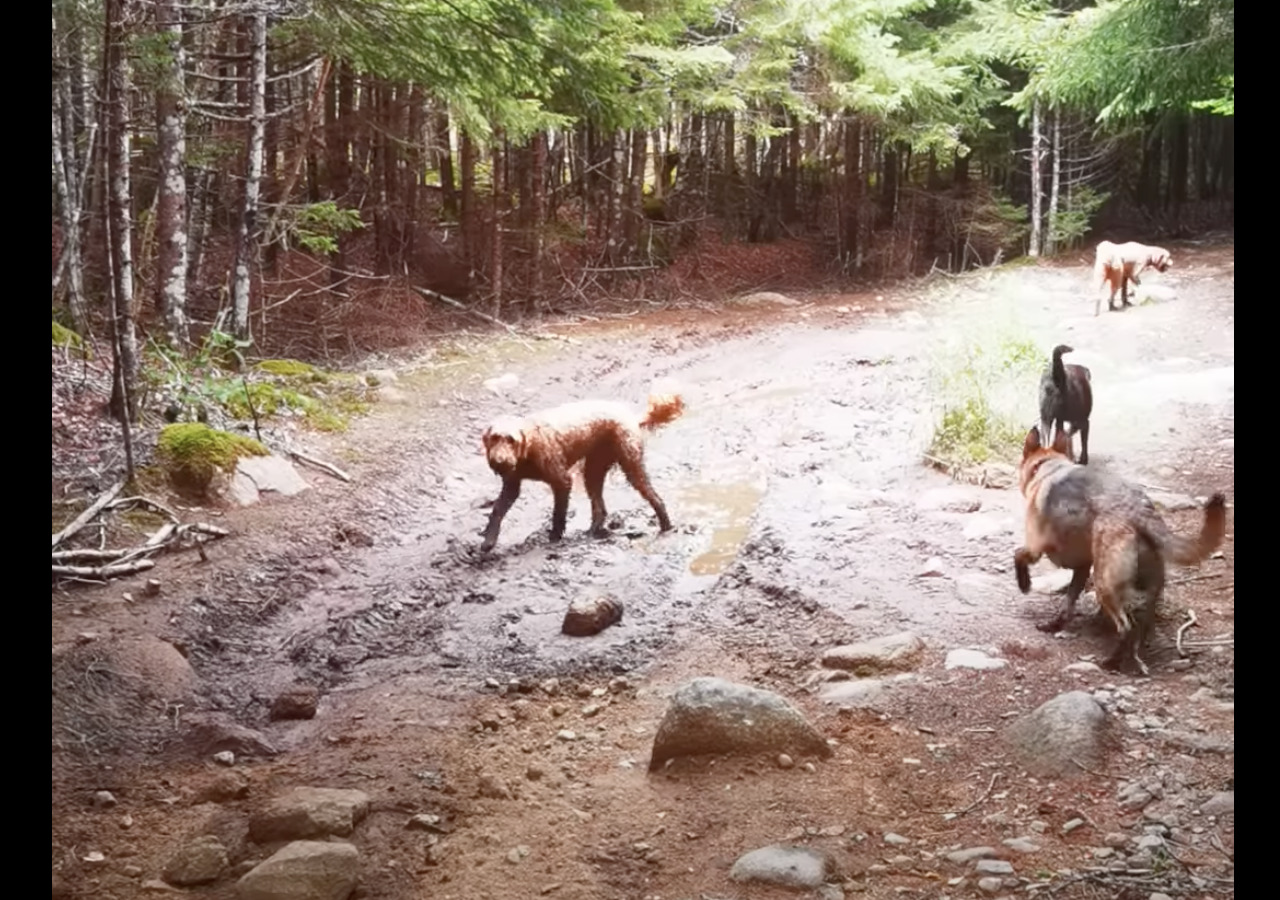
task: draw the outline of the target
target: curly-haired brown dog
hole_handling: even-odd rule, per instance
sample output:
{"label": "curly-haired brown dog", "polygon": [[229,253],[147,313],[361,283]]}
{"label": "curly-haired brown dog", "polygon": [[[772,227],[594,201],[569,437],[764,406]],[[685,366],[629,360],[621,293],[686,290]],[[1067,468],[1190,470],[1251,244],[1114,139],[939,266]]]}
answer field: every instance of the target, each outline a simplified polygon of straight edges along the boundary
{"label": "curly-haired brown dog", "polygon": [[1108,307],[1111,312],[1116,309],[1114,304],[1116,293],[1120,293],[1123,307],[1133,306],[1128,299],[1127,282],[1140,286],[1139,274],[1150,268],[1162,273],[1172,266],[1171,254],[1163,248],[1132,242],[1121,244],[1104,241],[1099,243],[1096,249],[1094,276],[1096,291],[1095,316],[1100,314],[1103,288],[1109,289]]}
{"label": "curly-haired brown dog", "polygon": [[642,414],[629,405],[617,401],[589,400],[570,403],[523,418],[505,417],[492,423],[484,433],[483,442],[489,467],[504,480],[502,490],[493,507],[480,550],[487,552],[496,544],[503,518],[519,496],[523,480],[543,481],[552,487],[554,500],[550,539],[556,542],[563,537],[572,485],[572,468],[579,462],[583,462],[583,481],[592,506],[591,534],[601,535],[607,514],[602,492],[607,473],[616,463],[634,488],[653,508],[663,533],[672,527],[665,505],[651,485],[644,464],[644,434],[678,418],[685,408],[680,395],[655,393],[649,397],[647,410]]}
{"label": "curly-haired brown dog", "polygon": [[1052,447],[1041,446],[1039,427],[1031,429],[1025,440],[1018,482],[1026,504],[1026,543],[1014,553],[1017,584],[1024,594],[1030,590],[1030,566],[1046,555],[1055,565],[1074,571],[1063,608],[1040,630],[1057,631],[1069,620],[1092,569],[1100,606],[1116,625],[1121,641],[1107,665],[1117,666],[1130,656],[1145,675],[1146,667],[1138,655],[1163,592],[1166,559],[1184,565],[1197,565],[1221,545],[1225,532],[1225,496],[1216,492],[1208,501],[1200,534],[1193,538],[1173,534],[1143,490],[1113,475],[1074,463],[1068,458],[1069,437],[1059,432]]}

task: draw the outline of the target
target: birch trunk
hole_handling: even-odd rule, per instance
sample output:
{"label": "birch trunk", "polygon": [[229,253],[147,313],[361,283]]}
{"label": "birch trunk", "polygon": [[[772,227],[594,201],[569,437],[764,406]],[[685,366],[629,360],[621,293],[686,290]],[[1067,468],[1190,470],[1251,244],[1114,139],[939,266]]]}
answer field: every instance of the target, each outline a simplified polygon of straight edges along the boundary
{"label": "birch trunk", "polygon": [[1057,227],[1060,199],[1061,161],[1061,131],[1060,112],[1055,109],[1053,114],[1052,129],[1052,140],[1051,183],[1048,214],[1048,224],[1046,244],[1046,252],[1051,255],[1057,251]]}
{"label": "birch trunk", "polygon": [[133,456],[128,427],[137,414],[133,390],[138,369],[136,337],[133,315],[133,259],[131,235],[132,222],[130,168],[129,96],[130,82],[127,59],[124,46],[130,0],[109,0],[106,10],[106,30],[103,62],[106,69],[106,86],[108,198],[109,213],[107,222],[112,280],[115,371],[110,408],[124,425],[127,456],[131,469]]}
{"label": "birch trunk", "polygon": [[1032,257],[1039,257],[1043,243],[1042,226],[1043,161],[1042,154],[1042,125],[1039,101],[1033,101],[1031,131],[1031,153],[1030,157],[1031,173],[1031,225],[1028,254]]}
{"label": "birch trunk", "polygon": [[188,252],[186,169],[184,76],[185,54],[182,43],[182,24],[175,0],[156,0],[157,31],[165,42],[167,69],[156,97],[160,181],[158,191],[158,251],[157,306],[164,319],[170,346],[184,349],[188,342],[186,299]]}
{"label": "birch trunk", "polygon": [[266,111],[265,106],[267,58],[267,19],[265,11],[257,11],[250,20],[250,127],[243,201],[236,239],[232,286],[233,332],[240,339],[249,338],[249,311],[251,268],[254,256],[258,212],[264,161]]}

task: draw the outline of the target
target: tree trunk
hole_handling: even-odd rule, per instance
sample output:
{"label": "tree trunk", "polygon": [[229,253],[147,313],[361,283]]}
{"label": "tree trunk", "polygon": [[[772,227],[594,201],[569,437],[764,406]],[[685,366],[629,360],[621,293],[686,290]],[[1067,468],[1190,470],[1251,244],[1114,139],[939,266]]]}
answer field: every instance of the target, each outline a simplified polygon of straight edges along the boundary
{"label": "tree trunk", "polygon": [[893,228],[895,221],[897,196],[900,167],[900,157],[896,144],[891,144],[884,149],[882,155],[882,174],[883,178],[879,200],[880,206],[878,227],[886,229]]}
{"label": "tree trunk", "polygon": [[1190,134],[1187,115],[1179,112],[1173,132],[1170,163],[1168,200],[1176,213],[1186,201],[1187,195]]}
{"label": "tree trunk", "polygon": [[801,133],[801,122],[792,114],[790,118],[790,132],[787,137],[787,143],[785,191],[783,198],[783,218],[790,225],[798,219],[798,206],[801,178],[802,150]]}
{"label": "tree trunk", "polygon": [[1052,256],[1057,250],[1058,235],[1057,228],[1060,200],[1061,164],[1061,113],[1056,108],[1053,113],[1052,126],[1052,156],[1051,183],[1048,216],[1048,228],[1046,252]]}
{"label": "tree trunk", "polygon": [[843,228],[843,255],[845,268],[857,268],[859,257],[859,236],[860,208],[862,200],[862,185],[860,161],[861,123],[857,118],[848,118],[844,125],[845,146],[844,151],[844,172],[845,206]]}
{"label": "tree trunk", "polygon": [[530,226],[532,233],[532,270],[531,293],[536,305],[541,303],[543,286],[544,248],[545,244],[543,231],[546,215],[547,136],[545,132],[539,131],[532,138],[531,189],[531,203]]}
{"label": "tree trunk", "polygon": [[631,132],[631,155],[629,177],[629,191],[627,207],[625,212],[627,241],[626,249],[629,255],[638,252],[644,220],[643,193],[647,152],[647,132],[641,128],[634,128]]}
{"label": "tree trunk", "polygon": [[1030,233],[1028,253],[1030,257],[1038,257],[1041,251],[1043,238],[1042,231],[1043,157],[1043,142],[1041,114],[1039,101],[1033,101],[1031,129],[1030,178]]}
{"label": "tree trunk", "polygon": [[458,197],[453,168],[450,121],[447,110],[442,109],[434,116],[435,127],[436,157],[442,192],[442,210],[446,218],[457,221],[459,214]]}
{"label": "tree trunk", "polygon": [[495,130],[491,154],[492,174],[492,219],[490,244],[491,256],[490,276],[492,293],[492,315],[500,320],[502,313],[503,289],[503,251],[503,223],[505,216],[506,200],[504,142],[500,128]]}
{"label": "tree trunk", "polygon": [[157,30],[166,43],[166,71],[156,95],[157,131],[160,170],[157,221],[159,251],[156,306],[164,318],[169,344],[176,349],[185,350],[188,340],[186,297],[188,250],[186,172],[185,61],[180,14],[175,0],[157,0],[155,9]]}
{"label": "tree trunk", "polygon": [[250,131],[246,157],[246,172],[241,211],[236,235],[232,290],[233,332],[239,339],[248,339],[251,269],[255,255],[257,223],[264,160],[266,71],[267,67],[267,19],[265,11],[257,11],[250,20]]}
{"label": "tree trunk", "polygon": [[622,131],[614,130],[610,135],[607,145],[608,158],[604,188],[607,193],[605,224],[605,241],[607,265],[613,265],[617,263],[623,236],[620,229],[622,196],[620,190],[624,181],[625,163],[625,141]]}
{"label": "tree trunk", "polygon": [[334,93],[332,114],[327,122],[326,137],[328,169],[329,196],[336,200],[344,199],[350,190],[350,138],[354,101],[354,75],[344,64],[334,78]]}
{"label": "tree trunk", "polygon": [[113,307],[114,378],[110,409],[125,427],[128,464],[132,470],[132,451],[129,427],[138,417],[134,390],[138,369],[137,345],[134,321],[132,227],[130,162],[130,77],[126,47],[130,0],[108,0],[105,12],[106,21],[104,55],[107,123],[105,127],[109,192],[107,221]]}
{"label": "tree trunk", "polygon": [[461,217],[460,230],[462,238],[464,256],[468,267],[468,286],[474,279],[476,265],[479,255],[478,237],[476,225],[477,216],[475,190],[475,147],[470,137],[464,132],[460,132],[460,156],[461,180],[460,211]]}

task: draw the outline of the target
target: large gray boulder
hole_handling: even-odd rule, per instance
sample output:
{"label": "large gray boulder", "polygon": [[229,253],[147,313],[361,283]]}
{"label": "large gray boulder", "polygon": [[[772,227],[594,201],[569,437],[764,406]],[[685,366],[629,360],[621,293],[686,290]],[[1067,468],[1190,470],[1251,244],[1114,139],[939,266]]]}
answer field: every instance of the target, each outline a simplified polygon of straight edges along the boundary
{"label": "large gray boulder", "polygon": [[685,756],[727,753],[751,754],[767,752],[830,757],[833,753],[826,741],[795,707],[777,693],[719,679],[703,677],[691,680],[680,687],[672,697],[655,736],[650,765],[651,772],[670,759]]}
{"label": "large gray boulder", "polygon": [[834,863],[826,854],[817,849],[780,845],[771,845],[748,852],[736,861],[730,871],[731,879],[741,882],[757,882],[799,889],[810,889],[819,887],[835,873]]}
{"label": "large gray boulder", "polygon": [[237,884],[238,900],[347,900],[355,888],[358,880],[359,853],[353,845],[341,842],[311,841],[294,841],[245,874]]}
{"label": "large gray boulder", "polygon": [[249,837],[257,843],[331,835],[348,836],[368,812],[369,796],[362,791],[328,788],[296,787],[272,800],[250,818]]}
{"label": "large gray boulder", "polygon": [[1010,724],[1003,733],[1005,741],[1028,771],[1039,777],[1060,778],[1083,774],[1082,766],[1092,768],[1098,766],[1105,755],[1109,729],[1107,713],[1088,692],[1072,691],[1057,696]]}

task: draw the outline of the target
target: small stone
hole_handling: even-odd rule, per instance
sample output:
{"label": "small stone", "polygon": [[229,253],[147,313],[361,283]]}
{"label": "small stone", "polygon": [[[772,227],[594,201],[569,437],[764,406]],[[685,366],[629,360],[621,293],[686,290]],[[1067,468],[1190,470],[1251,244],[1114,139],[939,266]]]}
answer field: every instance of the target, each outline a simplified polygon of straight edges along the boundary
{"label": "small stone", "polygon": [[92,802],[95,807],[100,808],[109,808],[114,806],[118,803],[115,797],[110,791],[100,790],[94,793]]}
{"label": "small stone", "polygon": [[526,770],[526,778],[531,781],[536,781],[542,779],[545,773],[544,769],[539,764],[530,764]]}
{"label": "small stone", "polygon": [[315,717],[318,703],[318,692],[314,687],[306,686],[297,686],[282,693],[275,699],[270,710],[270,719],[275,720],[308,720]]}
{"label": "small stone", "polygon": [[911,843],[910,839],[904,837],[895,833],[886,833],[883,838],[884,843],[891,845],[907,845]]}
{"label": "small stone", "polygon": [[1104,671],[1096,663],[1089,661],[1078,661],[1069,664],[1064,667],[1064,671],[1068,672],[1084,674],[1095,674]]}
{"label": "small stone", "polygon": [[1039,820],[1033,820],[1028,827],[1033,831],[1039,834],[1043,834],[1047,832],[1049,828],[1049,823]]}
{"label": "small stone", "polygon": [[1012,865],[1008,861],[997,859],[978,859],[975,866],[975,871],[980,874],[989,875],[1008,875],[1013,874],[1014,870]]}
{"label": "small stone", "polygon": [[1033,840],[1028,837],[1018,837],[1002,840],[1003,845],[1016,852],[1021,853],[1033,853],[1038,852],[1040,848]]}
{"label": "small stone", "polygon": [[129,864],[121,867],[121,874],[127,877],[134,878],[140,877],[143,873],[143,869],[136,865]]}
{"label": "small stone", "polygon": [[1140,850],[1153,850],[1162,848],[1165,844],[1164,838],[1156,834],[1145,834],[1137,840],[1137,848]]}
{"label": "small stone", "polygon": [[623,606],[621,602],[608,596],[575,599],[571,604],[565,615],[562,625],[562,633],[570,636],[581,637],[592,636],[621,621],[623,616]]}
{"label": "small stone", "polygon": [[811,774],[815,774],[817,770],[816,765],[812,762],[807,761],[800,766],[805,772]]}
{"label": "small stone", "polygon": [[525,845],[519,845],[508,852],[506,859],[511,863],[515,864],[519,863],[530,854],[530,848]]}
{"label": "small stone", "polygon": [[602,707],[598,704],[588,704],[582,708],[581,713],[584,718],[590,718],[596,716],[600,711]]}
{"label": "small stone", "polygon": [[225,847],[217,838],[206,835],[197,838],[170,857],[163,870],[162,877],[168,883],[179,886],[187,886],[211,883],[219,878],[228,866],[228,857]]}
{"label": "small stone", "polygon": [[965,668],[977,670],[993,670],[1003,668],[1008,664],[1006,660],[989,656],[981,651],[962,648],[958,648],[948,651],[944,665],[946,669]]}
{"label": "small stone", "polygon": [[235,762],[235,753],[229,750],[223,750],[213,754],[214,761],[225,766],[233,766]]}
{"label": "small stone", "polygon": [[158,580],[153,578],[146,581],[143,591],[144,596],[153,597],[159,594],[162,586],[161,582]]}
{"label": "small stone", "polygon": [[977,885],[979,889],[985,893],[996,893],[1003,889],[1003,881],[1000,877],[986,876],[978,880]]}
{"label": "small stone", "polygon": [[242,876],[236,886],[238,900],[345,900],[355,888],[359,877],[359,852],[354,845],[343,841],[292,841]]}
{"label": "small stone", "polygon": [[981,846],[970,848],[952,851],[946,854],[946,859],[955,864],[963,865],[973,861],[993,856],[996,854],[995,848],[987,846]]}
{"label": "small stone", "polygon": [[862,668],[890,670],[911,668],[925,652],[925,645],[917,635],[911,632],[904,632],[857,643],[835,647],[825,652],[821,660],[822,667],[855,671]]}
{"label": "small stone", "polygon": [[943,575],[945,571],[943,561],[938,557],[929,557],[916,573],[916,577],[939,577]]}
{"label": "small stone", "polygon": [[834,861],[823,852],[809,848],[774,845],[751,851],[738,858],[731,869],[730,878],[735,881],[768,883],[793,888],[816,888],[823,884],[835,870]]}
{"label": "small stone", "polygon": [[90,864],[97,865],[103,863],[106,859],[105,854],[99,851],[89,851],[82,859],[83,862]]}
{"label": "small stone", "polygon": [[426,813],[414,814],[406,823],[406,829],[413,830],[419,830],[442,834],[448,831],[441,826],[441,818],[437,815]]}
{"label": "small stone", "polygon": [[577,735],[575,731],[567,729],[557,731],[556,738],[559,740],[567,742],[571,742],[577,740]]}
{"label": "small stone", "polygon": [[1148,900],[1173,900],[1170,896],[1164,893],[1160,892],[1153,892],[1148,896]]}
{"label": "small stone", "polygon": [[1118,849],[1123,848],[1128,844],[1129,840],[1128,836],[1122,833],[1115,832],[1105,834],[1103,842],[1105,846]]}
{"label": "small stone", "polygon": [[543,681],[539,686],[542,691],[549,696],[554,696],[558,694],[560,689],[560,681],[556,678],[550,678]]}
{"label": "small stone", "polygon": [[794,761],[788,754],[782,753],[777,756],[776,761],[777,766],[782,769],[791,769],[794,765]]}
{"label": "small stone", "polygon": [[368,814],[369,796],[358,790],[309,787],[295,787],[276,797],[250,817],[249,837],[258,843],[333,835],[350,836],[355,826]]}
{"label": "small stone", "polygon": [[1062,833],[1067,834],[1086,824],[1084,820],[1080,818],[1073,818],[1062,825]]}
{"label": "small stone", "polygon": [[236,770],[218,772],[201,788],[196,793],[196,802],[208,802],[221,803],[241,799],[248,795],[250,784],[247,776],[241,772]]}
{"label": "small stone", "polygon": [[613,693],[621,693],[630,689],[631,685],[627,678],[619,676],[611,680],[608,686],[609,691]]}
{"label": "small stone", "polygon": [[1110,847],[1101,847],[1093,849],[1092,854],[1096,859],[1107,859],[1115,854],[1115,849]]}
{"label": "small stone", "polygon": [[502,779],[490,774],[483,774],[479,777],[477,791],[479,796],[492,799],[503,799],[508,800],[513,799],[510,789]]}
{"label": "small stone", "polygon": [[1214,795],[1201,806],[1200,810],[1203,815],[1220,816],[1234,813],[1234,791],[1224,791]]}

